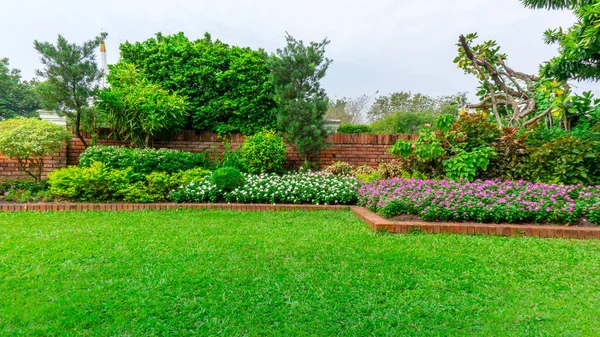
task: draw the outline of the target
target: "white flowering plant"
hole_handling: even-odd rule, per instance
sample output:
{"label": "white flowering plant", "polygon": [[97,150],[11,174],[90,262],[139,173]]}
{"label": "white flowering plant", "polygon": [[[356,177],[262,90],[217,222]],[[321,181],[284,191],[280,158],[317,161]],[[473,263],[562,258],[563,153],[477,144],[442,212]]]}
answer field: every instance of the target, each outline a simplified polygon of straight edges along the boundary
{"label": "white flowering plant", "polygon": [[283,175],[271,174],[262,174],[256,175],[244,174],[245,184],[229,192],[219,190],[215,185],[208,181],[195,182],[172,191],[170,195],[171,200],[178,202],[214,202],[220,200],[228,202],[247,203],[275,203],[298,204],[325,204],[329,205],[338,204],[347,205],[356,203],[359,183],[356,178],[348,176],[337,176],[324,172],[300,172]]}

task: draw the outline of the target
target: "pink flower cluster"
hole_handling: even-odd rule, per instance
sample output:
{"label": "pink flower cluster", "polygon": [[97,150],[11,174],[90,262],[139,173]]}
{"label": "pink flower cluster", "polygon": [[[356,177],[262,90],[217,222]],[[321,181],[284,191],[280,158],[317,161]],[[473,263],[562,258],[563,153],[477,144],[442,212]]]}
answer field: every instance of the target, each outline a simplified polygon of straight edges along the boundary
{"label": "pink flower cluster", "polygon": [[524,181],[479,180],[472,182],[441,180],[429,180],[392,178],[387,180],[375,181],[361,186],[358,195],[359,204],[390,217],[402,214],[410,214],[417,215],[427,221],[450,220],[461,220],[494,223],[504,222],[515,223],[531,222],[536,223],[554,223],[573,224],[585,216],[595,223],[600,225],[600,186],[589,186],[575,185],[571,186],[535,183]]}

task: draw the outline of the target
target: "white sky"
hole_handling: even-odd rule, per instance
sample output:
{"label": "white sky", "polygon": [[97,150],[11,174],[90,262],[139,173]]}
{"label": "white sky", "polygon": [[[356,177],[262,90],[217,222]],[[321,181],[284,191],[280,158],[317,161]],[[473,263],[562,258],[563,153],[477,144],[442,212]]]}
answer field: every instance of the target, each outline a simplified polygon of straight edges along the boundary
{"label": "white sky", "polygon": [[518,0],[373,0],[369,1],[347,0],[312,0],[296,1],[272,0],[232,0],[226,1],[208,0],[106,0],[102,1],[76,0],[4,0],[0,28],[0,58],[8,56],[12,67],[21,69],[24,79],[30,79],[41,65],[33,45],[34,40],[54,42],[59,33],[72,42],[81,42],[94,37],[102,30],[109,32],[107,43],[109,64],[118,61],[118,43],[146,40],[157,32],[172,33],[182,31],[190,38],[200,38],[206,32],[228,44],[264,49],[270,53],[284,46],[286,31],[296,38],[306,41],[319,41],[326,37],[331,40],[326,53],[333,61],[323,83],[330,97],[349,97],[405,91],[419,92],[432,95],[445,95],[467,90],[472,98],[477,84],[474,77],[462,73],[452,62],[456,54],[458,36],[462,33],[478,32],[481,40],[496,39],[508,56],[509,65],[521,71],[535,73],[540,63],[548,59],[556,53],[556,47],[543,45],[542,34],[545,29],[561,26],[568,27],[575,21],[569,12],[525,9]]}

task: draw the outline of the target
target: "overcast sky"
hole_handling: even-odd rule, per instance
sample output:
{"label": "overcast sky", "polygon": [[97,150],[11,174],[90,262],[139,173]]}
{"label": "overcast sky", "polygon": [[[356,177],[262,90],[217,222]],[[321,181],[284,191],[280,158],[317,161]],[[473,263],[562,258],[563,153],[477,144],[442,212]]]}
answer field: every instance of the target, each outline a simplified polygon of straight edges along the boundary
{"label": "overcast sky", "polygon": [[3,14],[0,23],[0,58],[8,56],[12,67],[20,68],[25,79],[33,77],[35,69],[40,67],[39,57],[33,47],[33,40],[54,42],[59,33],[72,42],[81,42],[94,37],[102,30],[109,33],[107,44],[109,64],[118,61],[118,43],[145,40],[159,31],[166,33],[184,32],[190,38],[200,38],[206,32],[228,44],[264,49],[270,53],[283,46],[286,31],[296,38],[306,41],[317,41],[326,37],[331,41],[327,49],[327,56],[333,60],[323,84],[330,97],[349,97],[405,91],[419,92],[437,96],[467,91],[472,98],[477,83],[474,77],[462,73],[452,62],[456,54],[458,36],[462,33],[478,32],[481,40],[495,39],[509,56],[508,64],[518,70],[531,73],[537,72],[538,65],[556,53],[556,47],[543,45],[542,34],[545,29],[558,26],[569,27],[575,20],[569,12],[525,9],[518,0],[315,0],[294,1],[274,0],[143,0],[107,0],[103,1],[73,0],[19,0],[3,2]]}

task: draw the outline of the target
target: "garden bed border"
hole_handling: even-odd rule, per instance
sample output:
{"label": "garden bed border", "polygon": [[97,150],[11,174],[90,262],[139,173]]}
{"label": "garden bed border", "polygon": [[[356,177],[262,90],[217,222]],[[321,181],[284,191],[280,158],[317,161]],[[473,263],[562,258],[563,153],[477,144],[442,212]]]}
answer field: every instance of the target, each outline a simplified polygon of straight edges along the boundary
{"label": "garden bed border", "polygon": [[451,234],[473,234],[503,236],[532,236],[546,238],[600,239],[600,227],[549,226],[545,225],[523,224],[486,224],[442,222],[408,221],[395,222],[384,218],[363,207],[338,205],[268,204],[211,203],[161,203],[145,204],[123,203],[28,203],[26,204],[2,204],[0,208],[1,212],[33,212],[56,211],[127,211],[150,210],[199,209],[207,209],[249,211],[272,211],[295,210],[311,211],[320,210],[349,210],[353,212],[373,230],[394,233],[408,233],[419,231],[430,234],[446,233]]}
{"label": "garden bed border", "polygon": [[363,207],[352,206],[351,210],[373,230],[378,231],[385,231],[391,233],[410,233],[415,231],[419,231],[430,234],[446,233],[453,234],[473,234],[503,236],[530,236],[546,238],[600,239],[600,227],[550,226],[546,225],[524,224],[489,224],[467,223],[441,222],[409,221],[401,221],[395,222],[384,218],[374,213]]}

